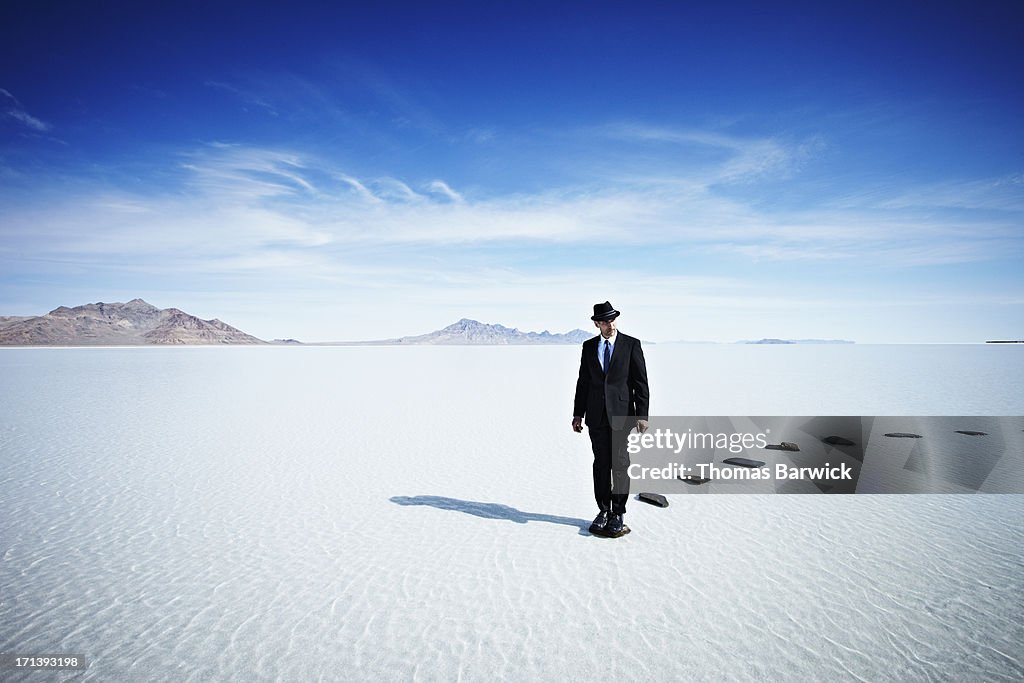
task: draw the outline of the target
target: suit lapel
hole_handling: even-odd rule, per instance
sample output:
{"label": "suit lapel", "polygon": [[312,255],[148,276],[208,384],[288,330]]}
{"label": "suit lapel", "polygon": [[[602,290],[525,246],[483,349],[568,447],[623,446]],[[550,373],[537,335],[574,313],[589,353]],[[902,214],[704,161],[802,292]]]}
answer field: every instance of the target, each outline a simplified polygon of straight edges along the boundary
{"label": "suit lapel", "polygon": [[586,355],[589,360],[587,361],[596,372],[599,377],[603,373],[600,364],[597,358],[597,354],[599,346],[600,336],[599,336],[585,342]]}

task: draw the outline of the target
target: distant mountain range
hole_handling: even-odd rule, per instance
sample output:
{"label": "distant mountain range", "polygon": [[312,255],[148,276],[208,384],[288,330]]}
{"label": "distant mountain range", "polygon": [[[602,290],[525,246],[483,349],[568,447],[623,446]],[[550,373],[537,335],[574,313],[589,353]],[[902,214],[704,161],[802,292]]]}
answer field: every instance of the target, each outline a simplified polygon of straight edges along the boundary
{"label": "distant mountain range", "polygon": [[464,318],[446,327],[426,334],[381,340],[360,342],[333,342],[340,345],[533,345],[578,344],[596,335],[596,330],[592,332],[576,329],[566,333],[536,332],[525,332],[498,324],[488,324]]}
{"label": "distant mountain range", "polygon": [[[738,344],[757,344],[761,345],[794,344],[854,344],[854,341],[838,339],[788,339],[764,338],[759,340],[741,340],[731,343]],[[680,340],[676,341],[662,342],[666,345],[681,344],[718,344],[730,342]]]}
{"label": "distant mountain range", "polygon": [[764,338],[756,341],[744,340],[735,342],[741,344],[853,344],[853,341],[837,339],[786,339]]}
{"label": "distant mountain range", "polygon": [[[51,345],[56,346],[256,344],[300,345],[296,339],[277,339],[267,342],[245,333],[217,319],[204,320],[175,308],[161,309],[137,298],[125,303],[92,303],[70,308],[61,306],[42,316],[0,316],[0,345]],[[498,324],[486,324],[466,317],[446,327],[426,334],[371,341],[347,341],[317,343],[313,345],[540,345],[579,344],[596,335],[596,330],[575,329],[565,333],[525,332]],[[740,340],[737,344],[852,344],[852,341],[815,339],[763,339],[756,341]],[[682,341],[669,343],[715,343]]]}
{"label": "distant mountain range", "polygon": [[63,345],[78,346],[101,345],[184,345],[207,344],[265,344],[266,342],[243,332],[217,319],[203,320],[175,308],[160,309],[138,298],[125,303],[93,303],[71,308],[61,306],[42,316],[0,316],[0,345]]}

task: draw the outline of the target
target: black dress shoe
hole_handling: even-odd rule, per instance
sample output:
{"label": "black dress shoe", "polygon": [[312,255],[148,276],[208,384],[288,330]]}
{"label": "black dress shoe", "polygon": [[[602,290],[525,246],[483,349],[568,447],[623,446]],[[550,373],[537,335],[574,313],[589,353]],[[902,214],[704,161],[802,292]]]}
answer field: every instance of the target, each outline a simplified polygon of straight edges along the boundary
{"label": "black dress shoe", "polygon": [[603,534],[610,517],[610,511],[601,511],[595,518],[589,529],[590,533],[595,534]]}
{"label": "black dress shoe", "polygon": [[622,514],[612,514],[609,519],[604,529],[604,535],[609,537],[616,538],[624,535],[630,533],[630,528],[624,524]]}

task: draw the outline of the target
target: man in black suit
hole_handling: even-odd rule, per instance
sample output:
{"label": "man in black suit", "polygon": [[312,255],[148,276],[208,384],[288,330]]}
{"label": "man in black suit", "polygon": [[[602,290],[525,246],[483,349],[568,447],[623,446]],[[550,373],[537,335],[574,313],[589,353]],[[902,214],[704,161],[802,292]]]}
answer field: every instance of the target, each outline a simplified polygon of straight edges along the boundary
{"label": "man in black suit", "polygon": [[583,343],[580,369],[575,394],[572,427],[575,432],[582,432],[585,417],[594,453],[593,472],[594,495],[600,511],[590,528],[591,534],[618,537],[631,531],[623,522],[629,491],[627,436],[635,426],[642,433],[648,428],[649,390],[644,357],[639,339],[617,332],[615,319],[621,314],[607,301],[595,305],[592,319],[601,334]]}

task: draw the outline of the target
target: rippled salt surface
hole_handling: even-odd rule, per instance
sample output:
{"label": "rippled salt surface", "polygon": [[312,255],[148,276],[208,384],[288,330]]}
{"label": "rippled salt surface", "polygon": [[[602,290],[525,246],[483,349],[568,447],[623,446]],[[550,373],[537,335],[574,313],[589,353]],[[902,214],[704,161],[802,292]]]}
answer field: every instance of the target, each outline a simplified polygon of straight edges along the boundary
{"label": "rippled salt surface", "polygon": [[[81,674],[28,673],[14,680],[159,680],[516,679],[783,679],[1020,680],[1024,675],[1024,496],[676,496],[667,510],[632,503],[627,518],[635,533],[613,542],[585,534],[591,515],[588,440],[567,428],[579,350],[571,348],[286,348],[0,349],[0,652],[76,652],[91,659]],[[1024,414],[1024,349],[979,347],[663,347],[647,349],[655,411],[665,414]]]}

